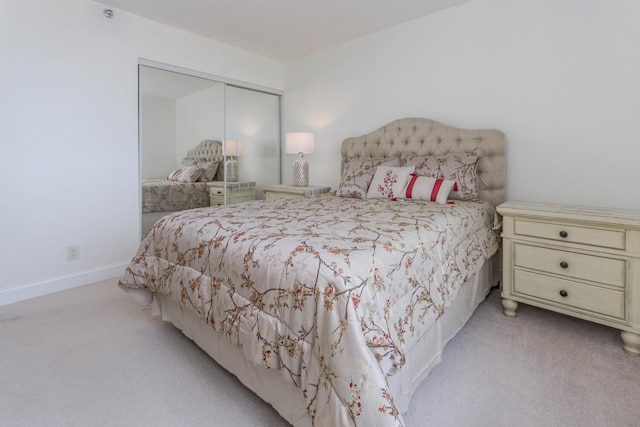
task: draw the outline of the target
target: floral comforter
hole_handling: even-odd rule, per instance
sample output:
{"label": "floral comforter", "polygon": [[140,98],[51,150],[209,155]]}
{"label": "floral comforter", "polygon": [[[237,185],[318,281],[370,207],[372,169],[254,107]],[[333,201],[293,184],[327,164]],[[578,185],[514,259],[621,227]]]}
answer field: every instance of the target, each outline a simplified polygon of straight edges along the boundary
{"label": "floral comforter", "polygon": [[326,195],[317,197],[260,201],[187,211],[163,217],[148,233],[119,283],[122,288],[145,288],[165,294],[190,309],[236,346],[257,366],[278,370],[299,388],[315,426],[394,426],[404,424],[387,387],[386,376],[394,374],[405,362],[405,354],[428,327],[443,314],[466,279],[477,271],[499,246],[498,234],[493,230],[494,210],[488,203],[458,201],[454,204],[440,205],[428,202],[345,198]]}

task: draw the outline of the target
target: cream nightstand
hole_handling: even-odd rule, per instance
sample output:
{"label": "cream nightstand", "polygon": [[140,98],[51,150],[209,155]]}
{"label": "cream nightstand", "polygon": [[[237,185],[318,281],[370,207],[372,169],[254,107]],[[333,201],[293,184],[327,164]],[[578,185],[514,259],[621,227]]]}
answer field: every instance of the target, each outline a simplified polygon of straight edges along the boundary
{"label": "cream nightstand", "polygon": [[[227,204],[231,204],[255,200],[255,192],[256,182],[227,182],[226,187]],[[215,181],[207,183],[210,197],[210,206],[223,205],[224,203],[224,198],[225,188],[224,181]]]}
{"label": "cream nightstand", "polygon": [[282,198],[292,198],[309,196],[327,193],[330,191],[330,187],[317,186],[295,187],[297,186],[282,184],[284,185],[274,185],[264,186],[263,190],[266,200],[272,200]]}
{"label": "cream nightstand", "polygon": [[625,351],[633,355],[640,356],[640,211],[519,202],[507,202],[496,208],[503,217],[503,260],[504,270],[502,296],[505,316],[515,317],[519,301],[528,304],[620,329]]}

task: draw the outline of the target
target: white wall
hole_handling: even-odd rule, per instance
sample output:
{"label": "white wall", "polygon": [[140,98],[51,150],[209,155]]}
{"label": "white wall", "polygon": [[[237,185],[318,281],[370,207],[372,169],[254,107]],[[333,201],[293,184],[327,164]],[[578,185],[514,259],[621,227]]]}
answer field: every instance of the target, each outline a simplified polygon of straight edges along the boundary
{"label": "white wall", "polygon": [[[138,174],[138,110],[137,69],[139,57],[282,90],[284,64],[116,10],[113,20],[106,19],[102,13],[104,6],[85,0],[22,0],[0,2],[0,121],[0,153],[5,179],[0,199],[0,305],[19,299],[119,274],[138,248],[140,230],[140,216]],[[80,245],[80,260],[67,261],[66,246]]]}
{"label": "white wall", "polygon": [[[507,135],[507,198],[640,209],[640,197],[636,188],[640,180],[640,143],[637,132],[640,115],[640,2],[633,0],[475,0],[456,7],[327,50],[287,64],[285,72],[284,131],[313,131],[316,135],[316,152],[309,156],[311,183],[336,187],[339,183],[339,146],[344,137],[364,134],[394,119],[409,116],[428,117],[454,126],[499,128]],[[283,156],[282,180],[287,183],[291,172],[291,156]]]}

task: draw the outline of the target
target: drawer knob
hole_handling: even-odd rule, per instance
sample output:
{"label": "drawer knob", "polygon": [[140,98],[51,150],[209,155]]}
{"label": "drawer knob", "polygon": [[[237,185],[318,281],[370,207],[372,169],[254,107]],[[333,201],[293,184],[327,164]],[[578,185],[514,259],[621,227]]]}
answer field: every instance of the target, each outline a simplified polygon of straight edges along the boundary
{"label": "drawer knob", "polygon": [[560,237],[564,238],[568,237],[568,233],[567,232],[563,230],[564,231],[560,231],[559,233]]}
{"label": "drawer knob", "polygon": [[566,297],[568,296],[568,292],[565,290],[560,290],[559,294],[561,295],[559,296]]}
{"label": "drawer knob", "polygon": [[563,261],[564,262],[560,262],[560,267],[564,269],[567,269],[568,267],[568,263]]}

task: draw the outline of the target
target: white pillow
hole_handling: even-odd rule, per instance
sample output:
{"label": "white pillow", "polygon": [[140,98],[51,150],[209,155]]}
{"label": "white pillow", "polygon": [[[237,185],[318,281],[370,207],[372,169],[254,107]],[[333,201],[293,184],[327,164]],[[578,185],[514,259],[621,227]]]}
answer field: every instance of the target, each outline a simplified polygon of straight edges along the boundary
{"label": "white pillow", "polygon": [[186,183],[192,183],[197,181],[197,180],[203,172],[203,169],[197,166],[186,166],[170,173],[166,178],[168,180]]}
{"label": "white pillow", "polygon": [[337,196],[355,198],[367,198],[367,192],[376,170],[380,166],[389,166],[398,167],[400,162],[399,156],[390,158],[370,160],[361,160],[357,158],[346,158],[340,184],[336,193]]}
{"label": "white pillow", "polygon": [[402,192],[406,186],[410,176],[415,170],[415,166],[407,167],[396,167],[378,166],[367,191],[367,198],[387,198],[395,200],[397,198],[402,196]]}
{"label": "white pillow", "polygon": [[403,192],[402,197],[408,199],[433,201],[439,204],[446,204],[449,196],[455,185],[455,181],[440,179],[412,174]]}

